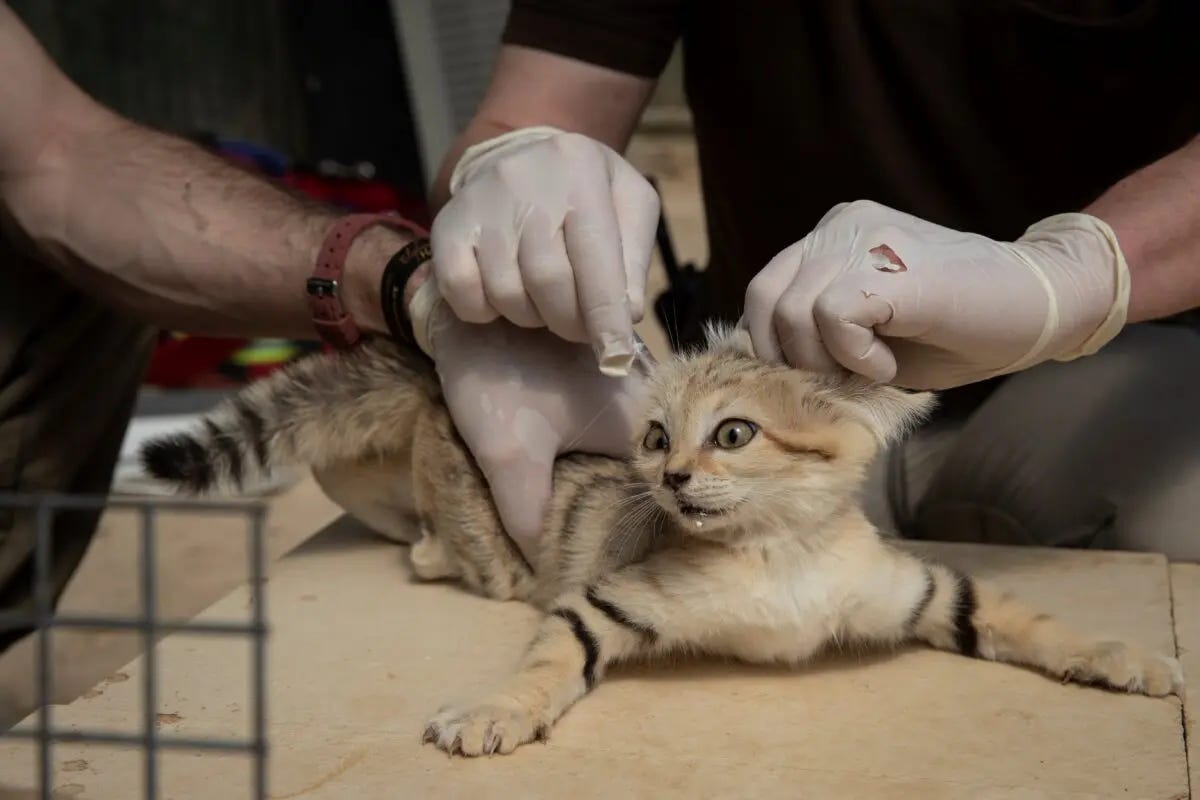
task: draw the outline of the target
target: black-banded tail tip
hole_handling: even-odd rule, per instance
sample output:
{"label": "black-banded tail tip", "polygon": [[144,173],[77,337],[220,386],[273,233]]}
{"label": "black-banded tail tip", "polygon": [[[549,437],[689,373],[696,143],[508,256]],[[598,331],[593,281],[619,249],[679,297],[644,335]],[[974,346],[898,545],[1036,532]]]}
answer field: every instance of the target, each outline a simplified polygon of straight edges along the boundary
{"label": "black-banded tail tip", "polygon": [[212,485],[214,475],[209,455],[203,446],[191,434],[176,434],[149,441],[143,446],[140,454],[142,464],[146,472],[155,479],[176,485],[177,488],[195,493],[203,492]]}

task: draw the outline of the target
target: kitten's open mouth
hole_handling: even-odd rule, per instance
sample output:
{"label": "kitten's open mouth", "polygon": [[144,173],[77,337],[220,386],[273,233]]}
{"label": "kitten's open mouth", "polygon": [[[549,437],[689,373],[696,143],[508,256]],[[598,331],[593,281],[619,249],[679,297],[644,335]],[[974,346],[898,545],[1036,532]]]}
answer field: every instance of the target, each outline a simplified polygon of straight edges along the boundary
{"label": "kitten's open mouth", "polygon": [[690,518],[704,518],[718,516],[725,513],[726,509],[721,509],[705,508],[693,505],[677,500],[678,507],[681,514]]}
{"label": "kitten's open mouth", "polygon": [[719,524],[716,520],[737,506],[718,508],[696,506],[676,498],[676,502],[680,515],[686,522],[687,526],[700,530],[704,529],[708,523]]}

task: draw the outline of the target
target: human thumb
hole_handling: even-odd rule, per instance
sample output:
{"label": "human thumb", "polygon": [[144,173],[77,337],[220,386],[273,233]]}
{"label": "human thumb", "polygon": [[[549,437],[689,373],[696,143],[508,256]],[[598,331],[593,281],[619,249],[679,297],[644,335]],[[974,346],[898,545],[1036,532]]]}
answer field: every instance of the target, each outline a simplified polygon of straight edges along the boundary
{"label": "human thumb", "polygon": [[552,470],[553,458],[549,460],[535,459],[504,460],[490,463],[482,459],[480,464],[489,485],[491,493],[505,531],[521,551],[529,565],[536,569],[536,560],[546,511],[552,493]]}

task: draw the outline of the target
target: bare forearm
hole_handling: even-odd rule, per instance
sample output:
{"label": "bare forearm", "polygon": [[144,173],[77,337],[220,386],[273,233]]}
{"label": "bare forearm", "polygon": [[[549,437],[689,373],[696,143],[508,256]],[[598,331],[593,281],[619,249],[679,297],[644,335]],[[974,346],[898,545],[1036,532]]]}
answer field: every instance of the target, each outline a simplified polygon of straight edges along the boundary
{"label": "bare forearm", "polygon": [[545,125],[583,134],[602,142],[620,153],[625,149],[654,87],[654,81],[630,75],[550,53],[506,44],[501,50],[491,82],[476,114],[446,155],[430,193],[433,210],[438,210],[449,198],[449,180],[455,165],[469,146],[518,128]]}
{"label": "bare forearm", "polygon": [[[303,286],[336,212],[292,195],[188,143],[114,118],[111,123],[45,150],[33,170],[10,186],[11,208],[21,227],[47,260],[71,280],[126,311],[167,328],[235,335],[313,335]],[[375,228],[357,241],[347,265],[345,301],[361,327],[383,331],[376,290],[382,266],[402,240],[395,234]]]}
{"label": "bare forearm", "polygon": [[[0,100],[6,111],[0,118],[0,224],[69,280],[131,314],[164,327],[217,334],[313,336],[304,287],[324,237],[337,212],[295,196],[183,140],[137,126],[96,104],[63,76],[7,7],[0,3]],[[386,260],[405,241],[397,234],[376,227],[357,239],[345,266],[343,300],[362,329],[385,331],[378,299],[379,278]]]}
{"label": "bare forearm", "polygon": [[1086,210],[1105,221],[1113,228],[1130,267],[1131,289],[1128,320],[1134,322],[1156,319],[1200,306],[1200,149],[1199,136],[1184,147],[1117,183]]}

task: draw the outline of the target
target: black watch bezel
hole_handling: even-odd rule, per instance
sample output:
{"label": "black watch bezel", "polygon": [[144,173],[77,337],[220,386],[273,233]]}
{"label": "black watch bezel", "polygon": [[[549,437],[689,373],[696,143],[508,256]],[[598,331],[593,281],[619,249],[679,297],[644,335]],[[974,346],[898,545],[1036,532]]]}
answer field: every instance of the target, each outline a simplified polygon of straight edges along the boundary
{"label": "black watch bezel", "polygon": [[417,345],[411,320],[404,302],[404,290],[411,276],[423,265],[431,261],[431,247],[428,238],[415,240],[405,245],[390,258],[384,269],[381,282],[381,302],[384,319],[393,338],[399,342]]}

